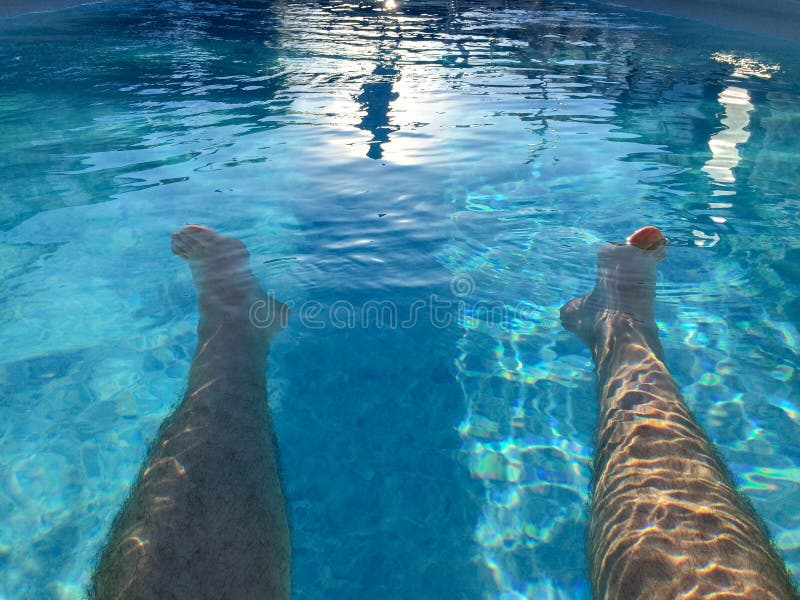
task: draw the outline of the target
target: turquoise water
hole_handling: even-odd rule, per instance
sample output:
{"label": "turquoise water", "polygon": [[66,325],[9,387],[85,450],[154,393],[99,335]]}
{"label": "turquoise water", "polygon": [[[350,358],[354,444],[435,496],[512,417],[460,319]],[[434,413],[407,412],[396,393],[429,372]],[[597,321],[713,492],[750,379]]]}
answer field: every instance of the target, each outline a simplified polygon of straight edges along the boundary
{"label": "turquoise water", "polygon": [[93,5],[0,21],[0,598],[80,598],[104,535],[161,421],[181,395],[194,342],[195,296],[185,265],[169,253],[168,234],[187,222],[203,222],[246,241],[264,286],[295,306],[290,327],[273,345],[269,389],[281,450],[294,538],[294,594],[298,598],[589,598],[583,545],[596,409],[589,353],[558,322],[559,305],[591,288],[596,247],[651,222],[673,239],[661,269],[657,313],[669,364],[689,403],[770,529],[789,567],[800,573],[800,332],[800,46],[577,1],[379,3],[140,1]]}

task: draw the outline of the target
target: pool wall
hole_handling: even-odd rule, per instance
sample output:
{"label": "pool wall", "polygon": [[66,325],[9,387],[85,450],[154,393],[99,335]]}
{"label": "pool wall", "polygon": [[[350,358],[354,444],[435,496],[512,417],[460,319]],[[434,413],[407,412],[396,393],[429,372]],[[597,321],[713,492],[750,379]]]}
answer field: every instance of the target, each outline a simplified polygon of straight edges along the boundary
{"label": "pool wall", "polygon": [[[800,39],[800,0],[773,0],[768,3],[755,0],[599,0],[604,3],[649,12],[698,20],[723,27],[795,40]],[[85,4],[100,2],[105,0],[7,0],[0,4],[0,18],[7,18],[27,13],[49,11]]]}
{"label": "pool wall", "polygon": [[605,3],[661,14],[698,20],[722,27],[795,40],[800,39],[800,0],[772,0],[768,2],[753,0],[610,0]]}

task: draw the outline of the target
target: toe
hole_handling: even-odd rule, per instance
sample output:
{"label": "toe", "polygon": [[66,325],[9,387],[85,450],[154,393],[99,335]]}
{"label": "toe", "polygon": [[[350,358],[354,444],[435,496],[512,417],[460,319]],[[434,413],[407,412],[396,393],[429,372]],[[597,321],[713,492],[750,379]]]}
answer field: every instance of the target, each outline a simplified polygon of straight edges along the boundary
{"label": "toe", "polygon": [[203,247],[202,240],[188,232],[181,230],[172,235],[174,242],[190,253]]}
{"label": "toe", "polygon": [[180,231],[188,234],[203,235],[212,234],[217,233],[212,229],[203,225],[193,224],[186,224]]}
{"label": "toe", "polygon": [[187,258],[190,252],[191,248],[189,240],[179,231],[173,233],[171,236],[171,249],[174,254]]}
{"label": "toe", "polygon": [[172,248],[174,253],[189,259],[201,259],[212,253],[219,244],[220,240],[225,238],[214,230],[201,225],[191,224],[183,227],[172,234]]}
{"label": "toe", "polygon": [[220,236],[216,231],[204,226],[191,224],[184,227],[179,231],[180,235],[198,246],[207,246]]}

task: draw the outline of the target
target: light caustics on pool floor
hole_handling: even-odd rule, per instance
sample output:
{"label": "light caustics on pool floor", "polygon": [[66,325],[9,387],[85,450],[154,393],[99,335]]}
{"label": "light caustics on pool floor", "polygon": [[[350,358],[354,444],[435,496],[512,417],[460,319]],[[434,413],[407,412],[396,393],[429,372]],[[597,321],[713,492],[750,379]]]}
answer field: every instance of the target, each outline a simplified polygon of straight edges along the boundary
{"label": "light caustics on pool floor", "polygon": [[[285,297],[330,305],[347,292],[364,302],[374,294],[408,302],[455,277],[471,281],[457,322],[427,338],[301,330],[279,337],[272,367],[272,399],[283,442],[296,532],[295,589],[299,598],[431,597],[444,588],[472,597],[588,599],[584,544],[595,413],[589,354],[557,321],[560,304],[591,289],[596,247],[647,221],[661,225],[675,242],[661,270],[659,321],[671,366],[689,402],[772,530],[791,567],[800,567],[797,380],[798,332],[798,102],[797,59],[783,48],[757,50],[733,34],[576,3],[536,2],[513,9],[469,2],[373,4],[233,3],[178,2],[74,9],[60,38],[56,16],[20,21],[0,42],[13,50],[0,110],[15,170],[0,198],[4,228],[0,252],[11,266],[7,317],[0,321],[3,373],[14,382],[0,443],[5,475],[0,486],[0,596],[78,598],[92,558],[144,451],[182,385],[193,341],[193,292],[183,265],[168,260],[167,234],[187,220],[207,222],[246,239],[260,273]],[[441,490],[462,473],[477,487],[474,516],[441,529],[431,519],[466,512],[474,489]],[[112,33],[76,49],[70,40],[86,21]],[[451,446],[430,448],[415,433],[429,427],[451,434]],[[395,422],[394,411],[410,405],[432,421]],[[453,412],[424,412],[449,398],[455,396]],[[27,48],[25,36],[49,42]],[[437,365],[434,379],[423,369],[428,361]],[[354,401],[352,388],[372,390]],[[425,584],[408,579],[424,572]]]}

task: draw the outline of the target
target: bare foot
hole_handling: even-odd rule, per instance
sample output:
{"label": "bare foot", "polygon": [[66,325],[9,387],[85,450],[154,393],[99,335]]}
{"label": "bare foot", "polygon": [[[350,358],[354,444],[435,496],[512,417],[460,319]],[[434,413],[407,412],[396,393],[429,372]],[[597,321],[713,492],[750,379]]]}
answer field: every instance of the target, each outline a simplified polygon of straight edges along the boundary
{"label": "bare foot", "polygon": [[249,252],[239,239],[223,235],[209,228],[199,225],[188,225],[171,235],[171,251],[187,260],[198,292],[198,302],[201,320],[212,324],[224,319],[249,324],[261,330],[267,341],[285,327],[288,311],[285,305],[264,293],[249,267]]}
{"label": "bare foot", "polygon": [[595,329],[598,323],[620,316],[627,317],[640,327],[655,332],[654,314],[656,265],[666,257],[666,247],[662,243],[657,248],[645,250],[630,244],[609,244],[598,250],[597,274],[595,288],[585,296],[572,300],[561,308],[561,320],[564,327],[578,335],[592,348],[595,341]]}

